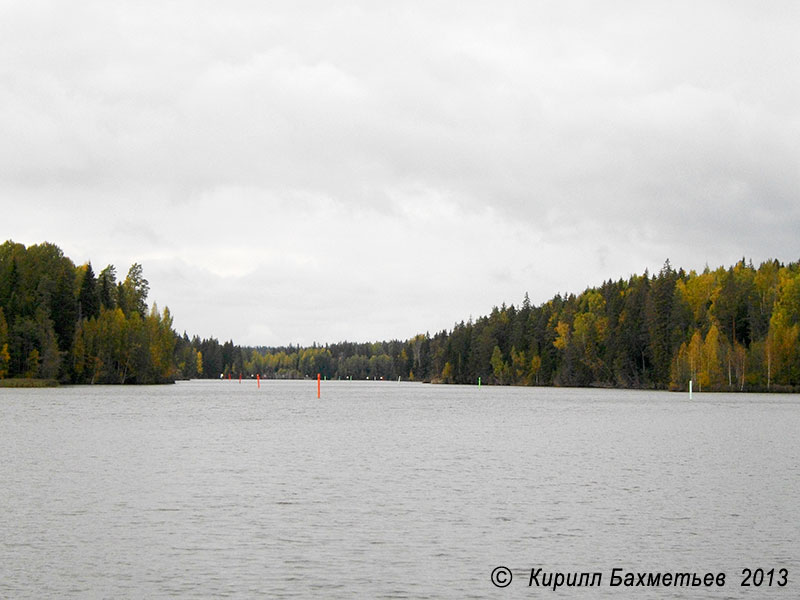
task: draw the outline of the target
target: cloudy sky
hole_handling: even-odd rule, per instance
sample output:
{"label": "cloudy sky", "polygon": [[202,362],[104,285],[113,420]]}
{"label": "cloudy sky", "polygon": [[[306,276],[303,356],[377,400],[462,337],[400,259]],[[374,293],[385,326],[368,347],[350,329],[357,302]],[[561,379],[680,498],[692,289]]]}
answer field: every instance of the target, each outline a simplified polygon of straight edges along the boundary
{"label": "cloudy sky", "polygon": [[519,304],[526,290],[537,305],[559,292],[577,292],[608,279],[660,268],[666,258],[688,269],[731,264],[740,258],[797,260],[800,256],[800,4],[793,2],[678,2],[262,1],[80,1],[0,0],[0,238],[30,244],[51,240],[77,263],[91,260],[96,271],[111,262],[123,276],[131,262],[141,262],[152,289],[150,299],[171,307],[178,331],[262,345],[404,338],[487,313],[502,302]]}

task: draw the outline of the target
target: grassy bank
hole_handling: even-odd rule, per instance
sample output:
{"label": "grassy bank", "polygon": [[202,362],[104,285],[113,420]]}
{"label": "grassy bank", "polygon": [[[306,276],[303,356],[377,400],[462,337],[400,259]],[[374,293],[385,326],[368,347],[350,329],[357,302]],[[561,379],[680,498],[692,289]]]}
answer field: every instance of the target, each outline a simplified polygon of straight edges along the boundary
{"label": "grassy bank", "polygon": [[55,380],[51,379],[14,378],[13,378],[8,379],[0,379],[0,388],[35,388],[58,387],[59,383]]}

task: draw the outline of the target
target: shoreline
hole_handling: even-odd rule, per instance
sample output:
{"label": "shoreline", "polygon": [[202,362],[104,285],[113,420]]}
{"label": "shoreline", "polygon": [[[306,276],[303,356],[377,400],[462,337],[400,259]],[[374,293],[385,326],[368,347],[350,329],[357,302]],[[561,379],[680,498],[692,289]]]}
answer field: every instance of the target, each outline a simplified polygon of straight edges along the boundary
{"label": "shoreline", "polygon": [[60,387],[60,383],[53,379],[21,378],[11,378],[7,379],[0,379],[0,388],[51,388]]}

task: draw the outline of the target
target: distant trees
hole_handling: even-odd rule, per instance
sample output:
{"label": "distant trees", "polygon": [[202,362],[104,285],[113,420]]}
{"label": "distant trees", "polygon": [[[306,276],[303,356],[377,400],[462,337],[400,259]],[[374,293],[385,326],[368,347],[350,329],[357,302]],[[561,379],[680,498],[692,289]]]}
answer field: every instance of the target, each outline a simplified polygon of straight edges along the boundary
{"label": "distant trees", "polygon": [[605,386],[685,390],[690,378],[699,390],[800,390],[800,263],[764,262],[757,268],[743,259],[730,268],[706,269],[701,273],[676,271],[667,260],[655,277],[646,272],[563,297],[559,294],[535,307],[526,294],[520,307],[501,305],[485,316],[456,323],[451,331],[420,334],[410,339],[368,343],[342,342],[323,346],[266,348],[242,347],[228,341],[176,335],[169,310],[147,305],[149,286],[140,264],[134,263],[120,283],[113,265],[106,266],[96,277],[90,263],[76,267],[56,246],[46,243],[28,248],[8,241],[0,247],[0,378],[20,376],[56,378],[77,383],[154,383],[182,378],[221,377],[309,378],[398,379],[452,383],[486,383],[524,385]]}
{"label": "distant trees", "polygon": [[633,275],[627,280],[608,281],[579,295],[557,296],[537,307],[524,298],[521,308],[503,305],[486,316],[456,324],[451,331],[417,335],[410,340],[361,344],[346,342],[319,347],[243,348],[214,340],[191,340],[192,350],[202,356],[203,370],[195,369],[193,376],[217,377],[228,373],[277,378],[313,377],[317,372],[329,378],[382,378],[453,383],[475,383],[479,376],[485,384],[607,386],[684,390],[692,378],[696,390],[791,390],[800,387],[800,268],[797,263],[765,262],[757,269],[743,260],[730,268],[686,273],[666,262],[657,275]]}

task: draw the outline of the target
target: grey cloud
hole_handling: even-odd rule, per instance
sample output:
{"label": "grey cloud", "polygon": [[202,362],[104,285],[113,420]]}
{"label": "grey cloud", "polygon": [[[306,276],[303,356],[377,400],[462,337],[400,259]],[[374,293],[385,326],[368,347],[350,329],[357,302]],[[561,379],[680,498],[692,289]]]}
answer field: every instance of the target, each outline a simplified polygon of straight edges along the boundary
{"label": "grey cloud", "polygon": [[[525,288],[540,300],[558,289],[592,283],[598,267],[617,277],[659,265],[667,256],[690,267],[735,261],[744,253],[759,258],[800,254],[797,238],[800,149],[800,71],[793,57],[800,10],[795,3],[632,3],[416,2],[380,6],[365,2],[180,2],[86,3],[68,7],[56,2],[6,2],[0,22],[0,191],[8,204],[28,201],[7,237],[64,239],[81,253],[108,254],[114,260],[186,261],[200,268],[198,278],[242,277],[240,293],[248,294],[247,273],[264,265],[273,271],[279,294],[260,296],[266,306],[301,302],[314,280],[343,263],[359,264],[352,293],[337,292],[328,301],[378,313],[353,297],[406,298],[423,312],[426,294],[405,290],[438,286],[464,295],[450,309],[479,315],[490,303],[516,299]],[[81,224],[76,215],[108,214],[134,234],[117,236]],[[492,291],[470,289],[469,272],[509,273]],[[59,229],[57,217],[34,212],[68,203],[72,230]],[[376,284],[365,273],[392,270],[395,282]]]}

